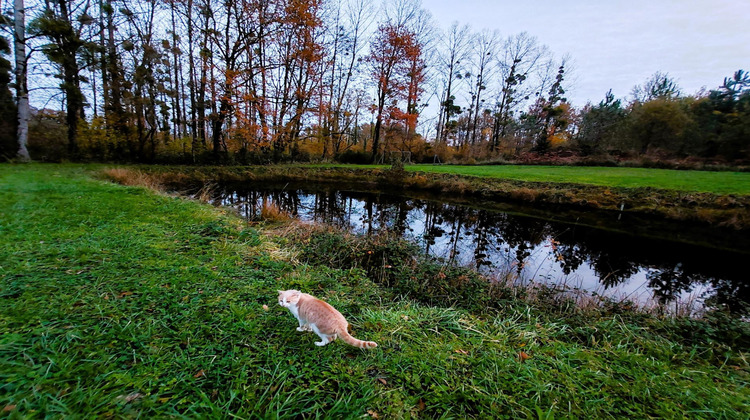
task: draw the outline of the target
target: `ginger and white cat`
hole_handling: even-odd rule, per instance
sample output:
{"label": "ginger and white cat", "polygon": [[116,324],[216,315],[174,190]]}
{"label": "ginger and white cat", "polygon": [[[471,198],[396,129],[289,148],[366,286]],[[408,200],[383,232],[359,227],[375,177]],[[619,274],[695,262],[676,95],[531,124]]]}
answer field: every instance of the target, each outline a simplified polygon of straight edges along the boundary
{"label": "ginger and white cat", "polygon": [[343,315],[329,304],[308,294],[295,290],[279,291],[279,305],[288,308],[297,319],[299,323],[298,331],[312,331],[320,337],[321,341],[314,343],[318,346],[323,346],[333,341],[338,337],[348,344],[361,348],[368,349],[377,347],[376,342],[358,340],[350,335],[347,330],[348,324]]}

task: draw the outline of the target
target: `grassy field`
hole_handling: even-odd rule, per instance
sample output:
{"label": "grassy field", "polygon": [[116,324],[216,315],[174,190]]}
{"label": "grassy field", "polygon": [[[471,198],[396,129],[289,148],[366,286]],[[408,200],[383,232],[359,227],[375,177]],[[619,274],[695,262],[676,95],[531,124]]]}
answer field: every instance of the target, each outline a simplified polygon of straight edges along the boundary
{"label": "grassy field", "polygon": [[[591,418],[595,417],[746,418],[750,413],[750,368],[745,354],[717,341],[700,339],[716,325],[696,320],[661,320],[638,314],[566,314],[518,302],[485,312],[420,304],[373,283],[359,267],[308,265],[295,249],[274,238],[262,226],[250,227],[234,216],[202,204],[93,179],[85,166],[0,165],[0,417],[164,417],[269,418],[299,416],[339,418],[464,417],[487,418]],[[276,289],[299,288],[328,300],[348,317],[356,337],[380,343],[376,350],[362,351],[337,342],[319,349],[312,335],[296,332],[293,316],[275,304]]]}
{"label": "grassy field", "polygon": [[[584,184],[608,187],[637,188],[647,187],[670,190],[724,194],[750,195],[750,172],[707,171],[618,167],[554,166],[530,165],[486,165],[476,166],[420,164],[404,166],[407,171],[461,175],[535,182],[577,184]],[[310,165],[315,167],[336,166],[365,168],[372,169],[389,167],[384,165]]]}
{"label": "grassy field", "polygon": [[523,181],[586,184],[601,186],[633,188],[646,187],[684,191],[708,192],[718,194],[727,194],[750,195],[750,172],[717,172],[686,170],[676,170],[641,168],[609,167],[507,165],[481,166],[427,165],[409,165],[406,170],[465,175],[482,177],[510,179]]}

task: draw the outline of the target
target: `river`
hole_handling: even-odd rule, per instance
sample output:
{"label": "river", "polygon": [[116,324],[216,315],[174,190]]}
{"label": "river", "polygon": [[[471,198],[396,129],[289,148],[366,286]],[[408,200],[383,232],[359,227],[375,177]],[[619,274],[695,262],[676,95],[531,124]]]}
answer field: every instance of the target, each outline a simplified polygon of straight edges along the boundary
{"label": "river", "polygon": [[215,204],[234,208],[246,219],[257,220],[264,201],[272,203],[299,220],[331,224],[359,234],[371,234],[388,229],[420,244],[423,251],[450,264],[470,265],[491,278],[513,278],[516,283],[540,283],[554,286],[569,293],[584,293],[589,296],[605,296],[619,301],[628,300],[643,306],[659,304],[672,311],[695,313],[707,306],[722,306],[741,313],[750,300],[750,283],[745,266],[750,257],[747,239],[730,231],[701,228],[656,221],[629,220],[615,213],[586,214],[586,223],[581,223],[582,216],[551,209],[540,211],[534,208],[509,205],[503,210],[485,208],[481,203],[458,203],[450,197],[411,197],[393,193],[365,192],[321,186],[311,187],[242,184],[219,186],[213,190],[211,201]]}

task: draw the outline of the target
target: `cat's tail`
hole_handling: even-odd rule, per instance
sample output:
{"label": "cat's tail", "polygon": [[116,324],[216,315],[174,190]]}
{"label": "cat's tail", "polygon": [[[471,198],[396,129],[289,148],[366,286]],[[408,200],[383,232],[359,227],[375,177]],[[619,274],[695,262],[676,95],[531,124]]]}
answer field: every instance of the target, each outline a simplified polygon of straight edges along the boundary
{"label": "cat's tail", "polygon": [[339,337],[346,343],[353,346],[364,349],[371,349],[377,347],[377,343],[370,341],[363,341],[355,338],[348,333],[349,332],[345,330],[339,333]]}

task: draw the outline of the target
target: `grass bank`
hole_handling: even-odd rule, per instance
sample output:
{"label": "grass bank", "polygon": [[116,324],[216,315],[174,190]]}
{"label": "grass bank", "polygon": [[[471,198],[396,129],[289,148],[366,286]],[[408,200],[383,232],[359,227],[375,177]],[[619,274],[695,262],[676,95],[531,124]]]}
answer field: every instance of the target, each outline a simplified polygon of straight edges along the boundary
{"label": "grass bank", "polygon": [[649,188],[689,192],[697,192],[721,195],[750,195],[750,172],[678,170],[643,168],[563,166],[512,165],[474,166],[445,165],[410,165],[405,168],[410,171],[461,175],[490,178],[512,179],[518,181],[590,185],[614,188]]}
{"label": "grass bank", "polygon": [[219,167],[149,166],[121,168],[121,176],[110,176],[114,179],[125,179],[144,175],[152,178],[152,182],[176,188],[189,184],[209,184],[215,182],[308,182],[331,183],[369,189],[437,193],[452,200],[476,203],[479,199],[485,207],[501,206],[509,202],[525,203],[540,209],[568,209],[582,212],[576,219],[585,220],[589,211],[611,212],[655,219],[663,219],[742,230],[750,230],[750,173],[685,171],[635,168],[541,167],[509,166],[444,166],[422,165],[407,166],[405,170],[394,170],[381,166],[327,165],[272,165],[268,166]]}
{"label": "grass bank", "polygon": [[[206,205],[154,193],[144,188],[113,185],[93,178],[85,166],[0,165],[0,411],[4,417],[68,416],[265,418],[282,416],[373,417],[446,417],[507,418],[658,417],[735,418],[748,416],[750,368],[744,349],[718,337],[732,335],[715,320],[663,319],[629,313],[563,311],[510,300],[488,309],[454,306],[412,298],[370,278],[365,267],[341,262],[336,266],[308,257],[337,239],[296,245]],[[274,304],[277,289],[295,287],[327,299],[350,319],[355,336],[380,343],[375,351],[362,351],[337,342],[319,349],[310,334],[296,333],[294,317]]]}
{"label": "grass bank", "polygon": [[[729,195],[750,196],[750,172],[730,171],[710,171],[620,167],[599,167],[548,165],[443,165],[420,164],[403,166],[405,170],[412,173],[443,174],[536,183],[551,183],[595,186],[613,188],[641,189],[646,188],[696,193],[707,193],[717,195]],[[287,168],[304,168],[321,170],[338,168],[343,170],[354,169],[383,171],[390,168],[386,165],[309,164],[311,165],[281,165]]]}

